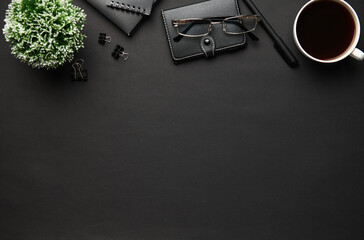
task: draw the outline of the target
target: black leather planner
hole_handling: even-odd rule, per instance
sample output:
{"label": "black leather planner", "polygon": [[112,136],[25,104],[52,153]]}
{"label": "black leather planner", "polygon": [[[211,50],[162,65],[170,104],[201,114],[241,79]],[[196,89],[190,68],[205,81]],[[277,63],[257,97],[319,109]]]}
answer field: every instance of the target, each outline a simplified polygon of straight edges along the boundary
{"label": "black leather planner", "polygon": [[150,15],[153,5],[154,0],[106,0],[106,5],[113,8],[118,8],[123,10],[130,11],[141,14],[146,15]]}
{"label": "black leather planner", "polygon": [[213,30],[207,36],[199,37],[183,37],[179,38],[177,29],[172,25],[172,20],[190,18],[207,18],[224,17],[240,15],[239,6],[237,0],[226,0],[222,1],[212,0],[167,10],[162,10],[162,16],[169,45],[172,57],[175,63],[179,63],[196,58],[204,57],[209,58],[214,56],[219,53],[244,47],[246,43],[246,38],[245,34],[241,35],[229,35],[224,32],[221,24],[213,26]]}
{"label": "black leather planner", "polygon": [[[88,4],[89,3],[98,10],[107,18],[116,25],[124,32],[129,36],[131,36],[140,25],[143,20],[149,16],[141,14],[131,11],[127,11],[122,9],[109,7],[107,4],[106,0],[87,0]],[[155,6],[159,0],[153,0],[153,6]]]}

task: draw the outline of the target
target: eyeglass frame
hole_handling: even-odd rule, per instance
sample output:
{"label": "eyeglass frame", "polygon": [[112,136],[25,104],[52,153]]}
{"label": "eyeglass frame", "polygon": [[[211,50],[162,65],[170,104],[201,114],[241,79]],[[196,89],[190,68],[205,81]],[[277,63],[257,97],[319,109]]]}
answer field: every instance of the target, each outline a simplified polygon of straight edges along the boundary
{"label": "eyeglass frame", "polygon": [[[222,25],[223,30],[226,34],[233,35],[240,35],[249,33],[255,30],[257,26],[258,22],[262,21],[260,16],[255,14],[256,15],[240,15],[229,17],[224,18],[222,21],[214,21],[212,20],[217,19],[220,17],[212,18],[194,18],[178,19],[174,19],[172,20],[172,24],[177,30],[178,35],[184,36],[187,37],[201,37],[209,35],[209,34],[213,29],[213,25],[223,24]],[[253,17],[257,20],[256,21],[254,28],[250,30],[239,33],[236,33],[228,32],[226,28],[226,25],[225,21],[227,21],[232,19],[236,19],[243,20],[238,18],[244,18],[248,17]],[[183,33],[180,32],[178,26],[184,22],[189,21],[202,21],[202,20],[210,22],[207,33],[196,35],[191,35]],[[190,23],[193,24],[193,23],[194,22]]]}

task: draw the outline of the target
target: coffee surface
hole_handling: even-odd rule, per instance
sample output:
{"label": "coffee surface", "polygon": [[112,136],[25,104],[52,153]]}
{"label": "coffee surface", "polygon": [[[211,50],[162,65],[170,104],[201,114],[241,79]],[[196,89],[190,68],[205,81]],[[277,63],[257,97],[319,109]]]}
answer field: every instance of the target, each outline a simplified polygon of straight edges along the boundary
{"label": "coffee surface", "polygon": [[297,21],[297,36],[300,44],[306,52],[317,59],[326,60],[337,58],[348,50],[352,44],[355,34],[355,22],[351,14],[347,8],[339,3],[334,1],[320,0],[321,1],[314,2],[307,6],[301,13]]}

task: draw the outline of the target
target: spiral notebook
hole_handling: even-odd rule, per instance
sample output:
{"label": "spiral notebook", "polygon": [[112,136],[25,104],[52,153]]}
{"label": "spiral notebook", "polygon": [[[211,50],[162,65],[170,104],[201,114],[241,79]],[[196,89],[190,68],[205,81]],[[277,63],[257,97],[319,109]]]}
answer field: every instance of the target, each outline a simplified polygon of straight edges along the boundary
{"label": "spiral notebook", "polygon": [[123,10],[130,11],[141,14],[146,15],[150,15],[153,5],[153,0],[106,0],[106,5],[113,8],[118,8]]}
{"label": "spiral notebook", "polygon": [[[116,8],[108,7],[106,4],[106,0],[85,0],[101,13],[108,19],[116,25],[124,32],[129,36],[131,36],[146,18],[150,17],[149,16],[133,12],[134,11],[128,11]],[[153,8],[160,1],[158,0],[153,0]]]}

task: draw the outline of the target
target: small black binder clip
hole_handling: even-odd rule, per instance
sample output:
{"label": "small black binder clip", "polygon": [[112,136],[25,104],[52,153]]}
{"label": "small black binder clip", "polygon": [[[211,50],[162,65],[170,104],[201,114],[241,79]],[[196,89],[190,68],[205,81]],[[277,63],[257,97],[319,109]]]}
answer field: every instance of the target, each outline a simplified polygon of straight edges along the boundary
{"label": "small black binder clip", "polygon": [[110,43],[111,41],[111,37],[106,35],[106,33],[101,33],[99,34],[99,38],[98,40],[99,44],[100,44],[104,45],[106,41],[107,42]]}
{"label": "small black binder clip", "polygon": [[88,76],[87,69],[83,69],[84,61],[83,59],[77,59],[72,65],[72,81],[77,81],[75,80],[82,81],[86,81],[88,80]]}
{"label": "small black binder clip", "polygon": [[121,57],[126,61],[128,59],[128,55],[129,55],[126,51],[125,53],[125,49],[121,46],[119,44],[117,45],[116,46],[112,54],[112,55],[115,59],[119,59],[119,57]]}

